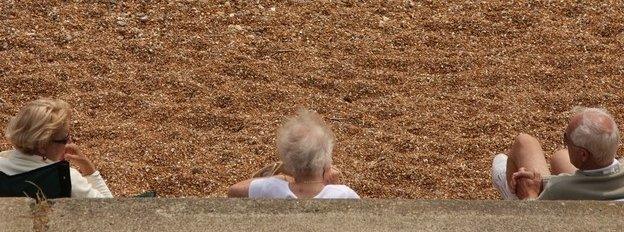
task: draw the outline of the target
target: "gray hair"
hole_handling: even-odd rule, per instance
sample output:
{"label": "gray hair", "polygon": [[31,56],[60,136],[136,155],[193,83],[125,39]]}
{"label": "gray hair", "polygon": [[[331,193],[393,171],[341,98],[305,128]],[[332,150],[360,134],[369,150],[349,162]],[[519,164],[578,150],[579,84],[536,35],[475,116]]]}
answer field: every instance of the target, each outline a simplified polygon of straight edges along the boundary
{"label": "gray hair", "polygon": [[587,149],[592,155],[594,161],[599,164],[609,164],[612,162],[616,155],[619,143],[619,130],[612,115],[607,110],[600,108],[596,108],[574,107],[572,111],[576,115],[580,115],[581,119],[576,128],[571,132],[570,137],[573,144]]}
{"label": "gray hair", "polygon": [[323,121],[318,114],[312,111],[302,109],[297,116],[288,120],[280,129],[278,133],[277,142],[278,151],[284,164],[285,169],[293,175],[306,175],[322,169],[326,166],[331,164],[332,160],[332,151],[334,143],[334,135],[327,125]]}

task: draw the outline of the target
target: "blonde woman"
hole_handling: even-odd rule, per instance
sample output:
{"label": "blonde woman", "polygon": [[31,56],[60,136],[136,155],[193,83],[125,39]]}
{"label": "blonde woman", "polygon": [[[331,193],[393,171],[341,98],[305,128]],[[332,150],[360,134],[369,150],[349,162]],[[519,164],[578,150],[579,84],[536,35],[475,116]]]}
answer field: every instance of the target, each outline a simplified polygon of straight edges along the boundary
{"label": "blonde woman", "polygon": [[290,119],[279,131],[277,141],[278,150],[283,166],[281,167],[286,175],[280,175],[244,180],[230,187],[228,197],[275,198],[359,198],[358,194],[350,188],[336,183],[338,172],[332,166],[332,151],[334,143],[334,135],[322,120],[319,115],[311,111],[302,110],[297,117]]}
{"label": "blonde woman", "polygon": [[0,153],[0,171],[8,175],[15,175],[46,166],[65,159],[73,162],[79,170],[70,167],[71,191],[71,197],[82,198],[108,198],[113,197],[103,178],[88,158],[79,152],[78,147],[72,143],[70,123],[70,105],[62,100],[41,99],[30,102],[19,111],[17,115],[10,120],[5,131],[6,136],[15,149]]}

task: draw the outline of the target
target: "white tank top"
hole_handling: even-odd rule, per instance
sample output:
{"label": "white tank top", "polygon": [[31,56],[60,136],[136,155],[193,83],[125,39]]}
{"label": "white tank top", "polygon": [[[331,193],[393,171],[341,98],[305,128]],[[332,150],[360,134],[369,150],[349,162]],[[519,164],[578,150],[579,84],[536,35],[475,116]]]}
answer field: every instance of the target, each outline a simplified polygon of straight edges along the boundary
{"label": "white tank top", "polygon": [[[249,189],[249,198],[297,198],[297,196],[290,190],[288,182],[278,178],[272,177],[262,178],[253,180],[250,184]],[[354,190],[344,185],[327,185],[313,198],[320,199],[358,199],[360,198]]]}

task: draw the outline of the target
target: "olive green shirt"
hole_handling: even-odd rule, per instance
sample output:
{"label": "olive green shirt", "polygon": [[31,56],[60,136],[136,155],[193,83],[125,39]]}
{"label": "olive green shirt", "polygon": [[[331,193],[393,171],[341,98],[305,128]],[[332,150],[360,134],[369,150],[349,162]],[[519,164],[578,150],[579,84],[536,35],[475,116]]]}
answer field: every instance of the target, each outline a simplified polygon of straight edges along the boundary
{"label": "olive green shirt", "polygon": [[573,174],[563,174],[544,178],[544,189],[537,199],[544,200],[615,200],[624,199],[624,167],[616,160],[613,164],[608,167],[603,169],[595,170],[577,171]]}

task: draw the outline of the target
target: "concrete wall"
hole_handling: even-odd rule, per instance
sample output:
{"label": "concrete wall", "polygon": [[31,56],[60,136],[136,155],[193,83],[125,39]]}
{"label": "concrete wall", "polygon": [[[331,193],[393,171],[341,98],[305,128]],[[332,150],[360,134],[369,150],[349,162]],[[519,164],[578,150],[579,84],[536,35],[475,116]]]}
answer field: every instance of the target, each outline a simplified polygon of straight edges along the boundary
{"label": "concrete wall", "polygon": [[196,231],[402,231],[524,231],[530,230],[539,231],[595,231],[599,230],[620,231],[624,226],[624,202],[566,202],[494,201],[433,201],[411,200],[363,200],[359,201],[267,200],[205,199],[96,199],[82,200],[70,199],[50,201],[48,205],[38,205],[28,199],[0,199],[1,215],[3,220],[0,224],[3,231]]}

